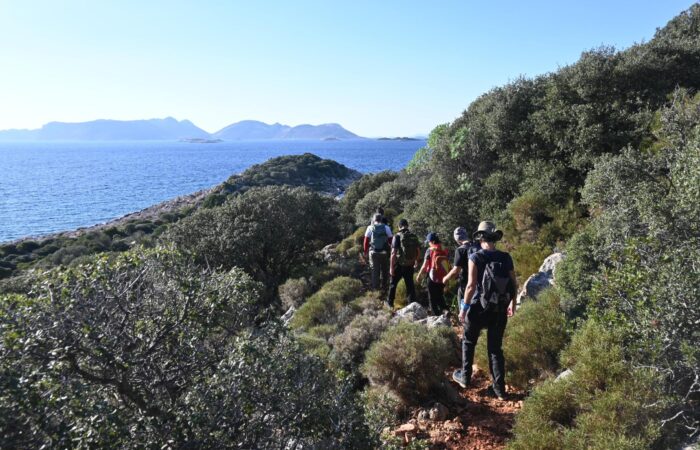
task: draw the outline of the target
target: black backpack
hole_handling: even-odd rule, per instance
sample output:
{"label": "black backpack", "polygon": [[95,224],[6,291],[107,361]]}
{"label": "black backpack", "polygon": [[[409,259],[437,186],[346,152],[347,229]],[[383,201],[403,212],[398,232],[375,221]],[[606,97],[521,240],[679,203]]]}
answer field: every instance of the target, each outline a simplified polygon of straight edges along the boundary
{"label": "black backpack", "polygon": [[495,260],[489,260],[485,253],[481,252],[480,255],[486,262],[482,279],[482,292],[480,300],[481,305],[485,311],[490,311],[503,312],[508,308],[515,291],[513,282],[503,263]]}
{"label": "black backpack", "polygon": [[404,266],[412,266],[420,257],[420,241],[416,235],[408,230],[399,231],[400,243],[398,259],[399,265]]}

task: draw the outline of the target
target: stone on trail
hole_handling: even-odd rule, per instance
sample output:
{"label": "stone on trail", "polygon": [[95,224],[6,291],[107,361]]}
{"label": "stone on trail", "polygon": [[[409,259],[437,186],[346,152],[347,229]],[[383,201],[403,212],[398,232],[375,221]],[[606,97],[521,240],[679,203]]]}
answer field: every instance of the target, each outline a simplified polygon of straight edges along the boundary
{"label": "stone on trail", "polygon": [[406,321],[415,322],[427,318],[428,314],[425,308],[417,302],[413,302],[407,306],[397,311],[396,311],[394,319],[392,319],[392,322]]}
{"label": "stone on trail", "polygon": [[429,416],[430,420],[437,421],[443,421],[447,418],[448,411],[447,407],[446,407],[440,403],[435,403],[433,407],[429,410]]}
{"label": "stone on trail", "polygon": [[438,326],[444,326],[451,327],[451,322],[446,312],[445,314],[438,316],[430,316],[424,319],[418,322],[424,324],[430,329],[434,328]]}

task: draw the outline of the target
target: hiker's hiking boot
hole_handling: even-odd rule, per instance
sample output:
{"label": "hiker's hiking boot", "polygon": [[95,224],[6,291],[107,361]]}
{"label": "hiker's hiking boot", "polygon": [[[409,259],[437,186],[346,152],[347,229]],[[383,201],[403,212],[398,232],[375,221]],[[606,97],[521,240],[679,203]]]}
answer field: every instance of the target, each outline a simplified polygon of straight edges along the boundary
{"label": "hiker's hiking boot", "polygon": [[466,380],[463,373],[462,369],[458,369],[453,372],[452,377],[453,381],[454,381],[463,388],[468,388],[470,385],[470,380]]}
{"label": "hiker's hiking boot", "polygon": [[504,400],[506,399],[506,395],[502,391],[494,389],[494,387],[493,386],[489,386],[486,392],[488,396],[497,398],[500,400]]}

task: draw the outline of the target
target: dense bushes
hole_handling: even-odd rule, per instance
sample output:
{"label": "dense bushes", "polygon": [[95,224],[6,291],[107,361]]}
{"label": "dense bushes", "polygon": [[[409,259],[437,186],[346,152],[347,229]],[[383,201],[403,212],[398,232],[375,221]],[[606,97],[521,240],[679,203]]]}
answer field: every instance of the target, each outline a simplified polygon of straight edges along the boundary
{"label": "dense bushes", "polygon": [[[555,373],[559,367],[559,353],[568,343],[567,324],[564,315],[559,308],[559,298],[554,290],[547,290],[540,294],[539,299],[526,301],[509,320],[505,332],[503,344],[507,372],[506,377],[507,383],[522,389],[528,389],[536,382],[543,380]],[[489,367],[485,335],[479,340],[475,354],[475,359],[480,368],[485,368]]]}
{"label": "dense bushes", "polygon": [[373,385],[385,385],[408,404],[418,404],[431,399],[440,398],[443,394],[442,383],[444,379],[443,371],[457,363],[453,345],[454,333],[449,327],[438,327],[429,329],[422,325],[410,323],[402,323],[389,329],[372,345],[367,353],[365,362],[361,370]]}
{"label": "dense bushes", "polygon": [[659,388],[659,375],[647,369],[633,369],[624,359],[621,337],[609,329],[590,320],[575,334],[571,343],[562,356],[562,365],[572,370],[572,374],[560,380],[551,379],[536,389],[526,401],[521,412],[517,417],[514,430],[515,438],[508,444],[511,449],[557,449],[566,448],[635,449],[651,447],[660,437],[660,419],[665,403],[665,399]]}
{"label": "dense bushes", "polygon": [[[370,216],[364,218],[357,224],[355,220],[355,208],[358,202],[362,200],[367,194],[377,189],[383,184],[394,180],[399,174],[389,171],[384,171],[374,174],[366,174],[349,186],[340,202],[341,217],[343,224],[343,232],[349,233],[358,225],[369,225]],[[374,205],[374,209],[383,205]]]}
{"label": "dense bushes", "polygon": [[372,216],[375,213],[378,206],[382,206],[384,210],[384,215],[391,223],[404,209],[404,205],[408,200],[412,198],[415,192],[415,179],[402,173],[400,177],[392,181],[388,181],[384,183],[376,189],[368,193],[360,200],[356,204],[354,210],[355,223],[359,225],[369,224]]}
{"label": "dense bushes", "polygon": [[367,435],[350,392],[343,383],[338,383],[316,359],[305,355],[285,333],[272,324],[253,329],[260,286],[237,268],[227,273],[194,272],[189,261],[171,250],[131,251],[114,258],[101,257],[79,267],[50,272],[38,280],[31,295],[6,295],[0,298],[0,420],[2,448],[33,447],[109,447],[131,448],[171,446],[278,448],[294,442],[309,446],[367,448]]}

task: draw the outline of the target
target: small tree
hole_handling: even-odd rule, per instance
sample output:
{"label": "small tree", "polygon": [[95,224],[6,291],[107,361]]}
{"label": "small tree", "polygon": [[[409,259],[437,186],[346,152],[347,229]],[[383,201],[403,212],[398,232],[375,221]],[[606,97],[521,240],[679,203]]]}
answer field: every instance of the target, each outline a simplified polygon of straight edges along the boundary
{"label": "small tree", "polygon": [[294,268],[308,262],[315,251],[339,238],[336,204],[333,199],[313,192],[305,188],[293,188],[282,186],[271,186],[260,188],[254,188],[241,195],[229,200],[221,207],[201,210],[175,224],[166,237],[174,242],[178,248],[191,253],[200,265],[228,269],[235,266],[244,268],[255,279],[264,283],[271,297],[278,285],[288,278]]}

